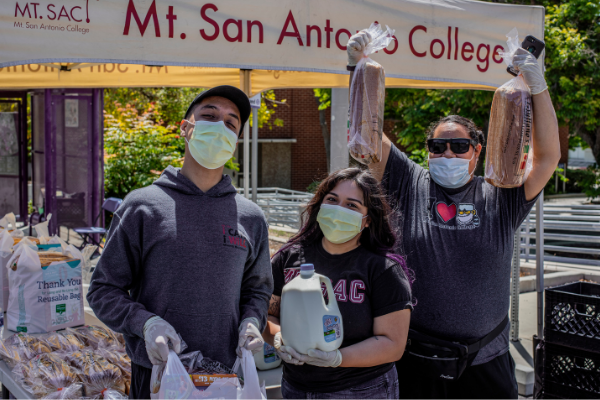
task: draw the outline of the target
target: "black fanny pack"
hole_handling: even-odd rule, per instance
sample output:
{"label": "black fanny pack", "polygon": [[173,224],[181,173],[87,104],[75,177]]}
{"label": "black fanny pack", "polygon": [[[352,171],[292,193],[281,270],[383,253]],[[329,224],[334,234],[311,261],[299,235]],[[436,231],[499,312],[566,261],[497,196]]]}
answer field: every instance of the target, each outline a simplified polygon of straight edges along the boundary
{"label": "black fanny pack", "polygon": [[409,329],[408,339],[405,352],[402,360],[415,366],[420,371],[427,374],[432,378],[454,381],[458,379],[466,368],[472,363],[479,350],[496,338],[505,328],[509,322],[509,317],[507,317],[491,332],[482,339],[473,343],[469,343],[453,342],[437,338],[417,331],[413,329]]}

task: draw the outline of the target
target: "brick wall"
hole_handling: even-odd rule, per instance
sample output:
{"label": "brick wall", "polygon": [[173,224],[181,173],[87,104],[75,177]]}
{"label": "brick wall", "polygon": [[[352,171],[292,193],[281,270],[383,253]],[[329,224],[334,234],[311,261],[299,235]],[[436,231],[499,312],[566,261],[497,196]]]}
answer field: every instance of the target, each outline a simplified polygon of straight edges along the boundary
{"label": "brick wall", "polygon": [[[322,179],[327,173],[327,162],[324,144],[319,121],[318,106],[312,89],[281,89],[275,91],[277,100],[286,100],[288,105],[278,105],[273,118],[281,118],[285,122],[283,127],[264,128],[259,130],[259,138],[295,138],[298,142],[291,144],[291,189],[304,191],[311,182]],[[326,110],[326,120],[330,123],[330,111]]]}

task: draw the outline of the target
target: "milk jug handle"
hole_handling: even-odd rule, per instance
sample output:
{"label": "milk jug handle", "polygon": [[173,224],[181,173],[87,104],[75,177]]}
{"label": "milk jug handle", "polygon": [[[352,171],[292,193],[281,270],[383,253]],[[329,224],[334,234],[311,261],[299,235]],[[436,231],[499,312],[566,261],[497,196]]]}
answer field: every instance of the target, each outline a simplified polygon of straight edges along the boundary
{"label": "milk jug handle", "polygon": [[[324,276],[320,276],[319,278],[322,283],[325,283],[329,301],[329,304],[331,304],[331,299],[335,299],[335,295],[330,279]],[[329,308],[327,304],[326,303],[325,306],[328,310]],[[325,304],[325,300],[323,297],[323,301]]]}

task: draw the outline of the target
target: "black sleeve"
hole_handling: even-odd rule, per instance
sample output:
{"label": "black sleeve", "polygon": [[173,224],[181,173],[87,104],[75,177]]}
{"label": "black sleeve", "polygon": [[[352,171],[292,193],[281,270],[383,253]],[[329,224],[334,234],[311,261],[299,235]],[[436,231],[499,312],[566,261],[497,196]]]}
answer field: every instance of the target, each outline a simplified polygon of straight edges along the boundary
{"label": "black sleeve", "polygon": [[541,194],[541,190],[530,202],[526,200],[524,185],[517,188],[500,188],[501,194],[504,200],[503,204],[507,204],[509,209],[513,230],[515,230],[519,227],[530,212]]}
{"label": "black sleeve", "polygon": [[411,288],[405,273],[397,263],[394,263],[376,278],[372,286],[371,300],[373,317],[379,317],[397,311],[408,309],[413,310]]}
{"label": "black sleeve", "polygon": [[407,194],[409,189],[413,186],[415,181],[420,174],[424,173],[425,169],[411,160],[402,152],[398,148],[392,144],[390,154],[387,162],[382,181],[382,186],[390,197],[397,201],[402,197]]}
{"label": "black sleeve", "polygon": [[282,290],[285,283],[284,269],[286,256],[284,252],[279,252],[275,254],[271,260],[272,273],[273,277],[274,285],[273,295],[277,296],[281,296]]}

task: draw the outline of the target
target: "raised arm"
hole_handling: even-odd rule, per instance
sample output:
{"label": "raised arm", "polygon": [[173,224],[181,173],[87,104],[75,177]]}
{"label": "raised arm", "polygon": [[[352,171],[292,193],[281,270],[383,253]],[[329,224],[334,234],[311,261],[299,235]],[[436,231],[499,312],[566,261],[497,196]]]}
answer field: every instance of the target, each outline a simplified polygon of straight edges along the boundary
{"label": "raised arm", "polygon": [[526,200],[531,200],[540,193],[554,172],[560,158],[560,145],[557,119],[543,74],[536,58],[524,49],[519,49],[513,60],[514,66],[518,68],[531,91],[532,95],[533,117],[533,149],[532,170],[524,185]]}
{"label": "raised arm", "polygon": [[546,90],[541,93],[532,96],[533,110],[533,151],[532,170],[524,185],[526,200],[531,200],[541,192],[554,172],[560,159],[560,144],[558,126],[556,115],[548,90]]}

